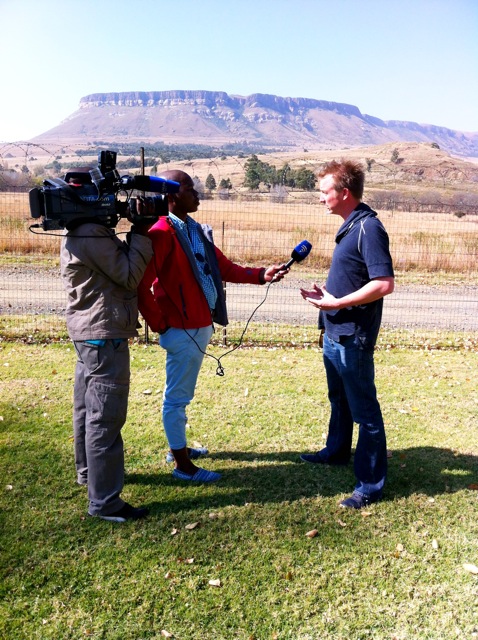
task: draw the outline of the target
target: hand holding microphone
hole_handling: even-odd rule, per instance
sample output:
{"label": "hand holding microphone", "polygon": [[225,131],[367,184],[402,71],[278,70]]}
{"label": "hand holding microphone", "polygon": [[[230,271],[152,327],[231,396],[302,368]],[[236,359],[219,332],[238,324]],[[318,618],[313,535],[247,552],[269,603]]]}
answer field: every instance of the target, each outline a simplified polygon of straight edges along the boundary
{"label": "hand holding microphone", "polygon": [[276,266],[270,267],[265,271],[264,278],[266,282],[270,281],[275,282],[279,281],[289,272],[290,268],[294,262],[301,262],[308,256],[312,248],[311,243],[306,240],[302,240],[292,251],[290,260],[286,263],[278,267]]}

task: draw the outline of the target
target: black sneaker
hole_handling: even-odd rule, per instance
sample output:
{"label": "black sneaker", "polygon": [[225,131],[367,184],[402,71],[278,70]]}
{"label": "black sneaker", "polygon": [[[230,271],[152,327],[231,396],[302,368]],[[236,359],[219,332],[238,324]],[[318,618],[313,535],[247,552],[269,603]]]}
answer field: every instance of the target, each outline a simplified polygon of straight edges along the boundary
{"label": "black sneaker", "polygon": [[312,464],[326,464],[325,460],[321,456],[320,452],[318,452],[314,454],[301,454],[300,457],[301,460]]}
{"label": "black sneaker", "polygon": [[300,454],[300,460],[308,463],[315,464],[323,464],[333,466],[338,466],[347,465],[349,461],[332,461],[323,457],[320,451],[314,454]]}
{"label": "black sneaker", "polygon": [[[149,514],[149,509],[144,507],[140,508],[134,508],[131,504],[125,503],[120,510],[110,514],[105,515],[101,514],[97,514],[93,516],[108,521],[122,523],[128,520],[137,520],[145,517]],[[87,514],[91,516],[93,514]]]}
{"label": "black sneaker", "polygon": [[368,506],[371,504],[371,500],[366,496],[354,491],[352,495],[348,498],[340,502],[340,506],[346,508],[356,509],[360,509]]}

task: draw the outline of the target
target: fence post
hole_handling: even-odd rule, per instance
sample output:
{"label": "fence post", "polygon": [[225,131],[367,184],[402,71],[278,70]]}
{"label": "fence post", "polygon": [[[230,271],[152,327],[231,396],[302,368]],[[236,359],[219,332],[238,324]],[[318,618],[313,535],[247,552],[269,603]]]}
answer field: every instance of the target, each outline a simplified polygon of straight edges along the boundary
{"label": "fence post", "polygon": [[[227,346],[227,327],[223,325],[222,334],[222,344],[223,346]],[[222,241],[221,239],[222,244],[221,244],[223,251],[224,249],[225,235],[225,222],[223,219],[222,226]],[[223,282],[224,295],[226,303],[227,303],[227,282]]]}
{"label": "fence post", "polygon": [[[144,151],[144,147],[140,147],[141,169],[141,174],[144,175],[145,173],[145,162]],[[145,343],[148,344],[149,342],[149,328],[147,323],[145,320]],[[145,193],[143,190],[143,195],[144,197]]]}

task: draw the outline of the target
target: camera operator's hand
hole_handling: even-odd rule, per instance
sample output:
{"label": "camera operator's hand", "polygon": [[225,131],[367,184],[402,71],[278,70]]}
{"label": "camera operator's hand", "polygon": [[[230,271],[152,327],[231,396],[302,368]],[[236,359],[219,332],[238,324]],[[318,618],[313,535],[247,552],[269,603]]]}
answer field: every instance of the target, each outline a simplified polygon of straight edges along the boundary
{"label": "camera operator's hand", "polygon": [[157,216],[154,215],[154,203],[151,198],[140,196],[139,197],[131,199],[127,213],[127,218],[132,224],[130,234],[135,233],[143,235],[147,235],[150,228],[157,220]]}
{"label": "camera operator's hand", "polygon": [[136,215],[140,217],[148,217],[157,215],[156,210],[154,198],[146,196],[139,196],[135,198],[136,204]]}

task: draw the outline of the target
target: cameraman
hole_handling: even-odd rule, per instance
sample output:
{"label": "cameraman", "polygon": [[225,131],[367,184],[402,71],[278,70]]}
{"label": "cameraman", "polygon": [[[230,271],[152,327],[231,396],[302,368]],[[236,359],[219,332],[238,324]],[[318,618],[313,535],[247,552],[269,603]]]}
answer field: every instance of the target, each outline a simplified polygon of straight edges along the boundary
{"label": "cameraman", "polygon": [[119,497],[124,484],[124,452],[121,430],[126,420],[130,377],[130,364],[128,339],[137,335],[138,314],[137,299],[137,287],[153,254],[151,241],[144,230],[133,227],[129,236],[129,244],[118,239],[114,231],[98,217],[70,225],[61,245],[61,274],[68,297],[66,312],[67,329],[78,356],[75,373],[73,419],[75,459],[78,485],[88,485],[89,502],[88,515],[115,522],[144,518],[149,510],[145,508],[134,508]]}

